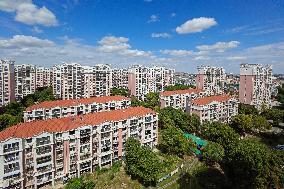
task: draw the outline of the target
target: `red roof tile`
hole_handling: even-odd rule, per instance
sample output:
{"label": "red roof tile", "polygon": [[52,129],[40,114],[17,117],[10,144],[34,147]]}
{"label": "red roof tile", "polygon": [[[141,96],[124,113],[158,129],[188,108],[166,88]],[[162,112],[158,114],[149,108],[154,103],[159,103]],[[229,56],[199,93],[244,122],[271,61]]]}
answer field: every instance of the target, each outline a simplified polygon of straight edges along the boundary
{"label": "red roof tile", "polygon": [[46,109],[57,107],[68,107],[75,106],[81,104],[101,103],[107,103],[105,102],[115,101],[130,100],[129,98],[122,96],[104,96],[100,97],[96,97],[88,98],[76,99],[64,100],[48,101],[44,101],[44,102],[33,105],[27,108],[26,111],[31,111],[37,109],[45,108]]}
{"label": "red roof tile", "polygon": [[115,121],[124,120],[136,116],[143,116],[149,113],[157,114],[156,112],[148,108],[140,107],[132,107],[128,108],[104,112],[93,113],[77,116],[62,118],[46,120],[42,120],[30,122],[21,123],[17,125],[8,128],[0,132],[0,142],[10,138],[29,138],[36,135],[46,132],[52,133],[53,132],[60,132],[72,130],[85,125],[98,125],[104,122],[109,121]]}
{"label": "red roof tile", "polygon": [[228,100],[232,98],[234,98],[228,95],[220,95],[218,96],[214,96],[199,98],[192,100],[192,104],[199,105],[206,105],[214,101],[223,102]]}
{"label": "red roof tile", "polygon": [[204,90],[199,89],[195,89],[191,88],[190,89],[180,90],[169,91],[165,91],[160,93],[161,96],[169,96],[177,94],[184,94],[189,93],[189,94],[193,93],[197,93],[204,92]]}

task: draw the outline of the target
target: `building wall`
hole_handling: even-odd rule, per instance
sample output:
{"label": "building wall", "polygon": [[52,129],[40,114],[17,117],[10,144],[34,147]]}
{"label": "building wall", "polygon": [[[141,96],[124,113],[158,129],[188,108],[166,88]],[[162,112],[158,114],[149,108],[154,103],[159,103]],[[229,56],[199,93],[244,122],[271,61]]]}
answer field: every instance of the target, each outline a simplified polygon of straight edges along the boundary
{"label": "building wall", "polygon": [[0,106],[1,106],[5,105],[14,100],[15,100],[15,81],[14,76],[15,78],[14,67],[14,61],[2,60],[0,60]]}

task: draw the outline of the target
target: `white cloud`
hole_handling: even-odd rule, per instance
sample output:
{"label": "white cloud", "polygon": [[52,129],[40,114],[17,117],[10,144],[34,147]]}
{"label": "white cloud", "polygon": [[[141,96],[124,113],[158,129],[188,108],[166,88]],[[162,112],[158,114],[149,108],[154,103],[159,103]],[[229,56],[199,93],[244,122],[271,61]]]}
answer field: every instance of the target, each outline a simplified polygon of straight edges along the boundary
{"label": "white cloud", "polygon": [[210,60],[210,57],[200,56],[198,56],[193,59],[195,60]]}
{"label": "white cloud", "polygon": [[20,35],[14,35],[13,38],[5,40],[6,39],[0,40],[0,47],[3,48],[14,48],[31,47],[41,47],[52,46],[55,44],[51,41],[46,39],[40,39],[36,37]]}
{"label": "white cloud", "polygon": [[230,56],[226,58],[227,60],[232,61],[239,61],[244,60],[247,58],[243,56]]}
{"label": "white cloud", "polygon": [[211,18],[202,17],[198,18],[195,18],[191,20],[186,21],[185,23],[180,26],[179,25],[176,29],[176,32],[179,34],[184,34],[193,33],[202,32],[202,31],[207,29],[213,26],[217,25],[217,23],[214,18]]}
{"label": "white cloud", "polygon": [[42,31],[39,27],[35,26],[32,28],[32,32],[37,33],[43,33],[43,29]]}
{"label": "white cloud", "polygon": [[172,14],[169,16],[174,17],[176,16],[176,13],[172,12],[174,13],[170,13]]}
{"label": "white cloud", "polygon": [[157,15],[151,15],[149,21],[148,19],[147,23],[151,23],[159,21],[159,16]]}
{"label": "white cloud", "polygon": [[185,50],[171,50],[165,49],[167,50],[161,50],[160,52],[163,54],[165,54],[173,56],[184,56],[193,55],[193,51]]}
{"label": "white cloud", "polygon": [[212,45],[200,45],[196,47],[198,50],[205,51],[209,51],[224,52],[225,50],[235,48],[239,46],[240,42],[236,41],[232,41],[228,42],[218,42]]}
{"label": "white cloud", "polygon": [[15,18],[16,21],[29,25],[37,25],[50,26],[54,26],[58,25],[58,22],[55,15],[48,9],[44,6],[40,8],[33,4],[32,0],[1,0],[0,3],[0,10],[7,12],[14,12],[16,13]]}
{"label": "white cloud", "polygon": [[166,33],[152,33],[151,36],[153,38],[169,38],[172,36],[170,34]]}
{"label": "white cloud", "polygon": [[108,52],[108,53],[120,51],[128,49],[132,47],[127,43],[129,40],[128,38],[122,37],[108,36],[104,36],[99,42],[100,45],[99,50],[103,52]]}

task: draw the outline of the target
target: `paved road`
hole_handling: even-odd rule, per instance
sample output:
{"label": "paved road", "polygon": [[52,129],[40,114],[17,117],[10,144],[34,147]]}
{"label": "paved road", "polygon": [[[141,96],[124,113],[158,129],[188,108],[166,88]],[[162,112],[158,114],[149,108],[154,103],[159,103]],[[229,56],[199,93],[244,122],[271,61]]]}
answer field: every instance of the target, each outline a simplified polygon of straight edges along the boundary
{"label": "paved road", "polygon": [[185,177],[184,176],[188,170],[190,170],[192,167],[198,160],[196,157],[193,161],[194,162],[192,162],[185,167],[185,170],[187,170],[182,173],[181,174],[180,176],[168,183],[160,187],[157,188],[159,189],[165,189],[178,181],[178,179],[183,178],[181,177]]}

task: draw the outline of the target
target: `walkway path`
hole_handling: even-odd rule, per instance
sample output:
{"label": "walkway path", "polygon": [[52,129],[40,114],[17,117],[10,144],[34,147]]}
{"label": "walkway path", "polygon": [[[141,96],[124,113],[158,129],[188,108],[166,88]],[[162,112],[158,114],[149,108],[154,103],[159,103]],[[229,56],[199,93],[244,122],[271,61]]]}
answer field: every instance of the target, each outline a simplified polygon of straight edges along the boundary
{"label": "walkway path", "polygon": [[183,178],[187,171],[191,169],[193,166],[194,165],[197,163],[198,159],[196,157],[190,164],[184,165],[187,167],[183,168],[186,170],[184,172],[183,170],[179,177],[176,178],[170,182],[160,187],[157,188],[159,189],[165,189],[167,188],[178,181],[178,179]]}

